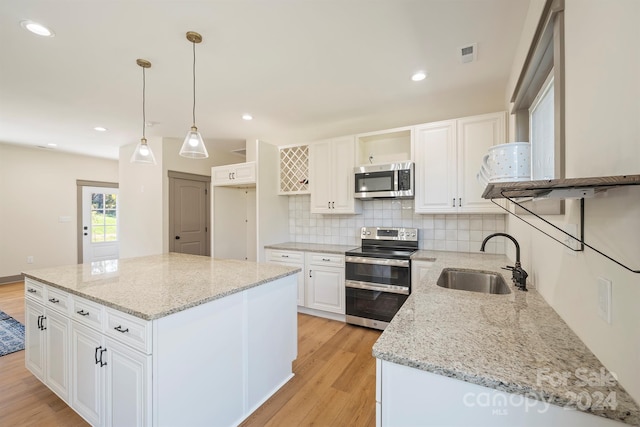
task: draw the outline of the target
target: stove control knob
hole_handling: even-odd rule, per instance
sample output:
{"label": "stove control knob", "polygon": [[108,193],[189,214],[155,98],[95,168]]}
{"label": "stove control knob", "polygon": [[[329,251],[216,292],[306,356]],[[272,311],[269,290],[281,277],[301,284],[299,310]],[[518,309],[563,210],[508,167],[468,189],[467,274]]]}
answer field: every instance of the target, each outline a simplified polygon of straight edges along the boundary
{"label": "stove control knob", "polygon": [[416,237],[416,235],[417,234],[413,233],[412,232],[411,237]]}

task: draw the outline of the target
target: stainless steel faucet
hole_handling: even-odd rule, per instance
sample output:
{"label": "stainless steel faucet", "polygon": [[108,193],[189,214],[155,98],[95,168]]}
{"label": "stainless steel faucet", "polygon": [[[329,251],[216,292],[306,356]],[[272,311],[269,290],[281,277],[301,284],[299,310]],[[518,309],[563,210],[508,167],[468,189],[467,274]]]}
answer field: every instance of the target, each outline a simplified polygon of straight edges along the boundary
{"label": "stainless steel faucet", "polygon": [[506,237],[512,241],[515,245],[516,249],[516,259],[515,266],[506,266],[505,270],[507,269],[512,271],[512,280],[517,288],[523,291],[527,291],[526,284],[526,278],[528,277],[528,273],[521,267],[520,258],[520,247],[516,239],[510,235],[505,233],[493,233],[484,239],[481,245],[480,251],[484,252],[487,241],[492,238],[499,236]]}

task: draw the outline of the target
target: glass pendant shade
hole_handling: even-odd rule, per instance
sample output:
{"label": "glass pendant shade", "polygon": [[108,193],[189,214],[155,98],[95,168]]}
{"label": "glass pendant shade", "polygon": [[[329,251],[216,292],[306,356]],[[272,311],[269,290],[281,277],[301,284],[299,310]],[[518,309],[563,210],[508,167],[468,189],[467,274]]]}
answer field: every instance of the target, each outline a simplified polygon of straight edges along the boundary
{"label": "glass pendant shade", "polygon": [[208,152],[205,145],[201,135],[195,126],[192,126],[186,137],[179,153],[181,156],[191,158],[208,158]]}
{"label": "glass pendant shade", "polygon": [[156,164],[156,160],[150,147],[149,147],[145,138],[142,138],[140,142],[137,145],[134,152],[131,157],[130,161],[132,162],[139,163]]}

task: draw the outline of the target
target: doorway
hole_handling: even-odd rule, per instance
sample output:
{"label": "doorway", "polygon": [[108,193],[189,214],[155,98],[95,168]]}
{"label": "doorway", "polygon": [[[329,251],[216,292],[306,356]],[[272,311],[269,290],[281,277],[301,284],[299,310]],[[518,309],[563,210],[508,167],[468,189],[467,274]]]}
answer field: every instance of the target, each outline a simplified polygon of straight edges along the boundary
{"label": "doorway", "polygon": [[209,189],[211,178],[207,176],[169,171],[169,251],[188,254],[210,256],[210,214]]}
{"label": "doorway", "polygon": [[83,181],[77,180],[78,202],[78,263],[86,263],[119,258],[119,252],[118,189],[118,183]]}

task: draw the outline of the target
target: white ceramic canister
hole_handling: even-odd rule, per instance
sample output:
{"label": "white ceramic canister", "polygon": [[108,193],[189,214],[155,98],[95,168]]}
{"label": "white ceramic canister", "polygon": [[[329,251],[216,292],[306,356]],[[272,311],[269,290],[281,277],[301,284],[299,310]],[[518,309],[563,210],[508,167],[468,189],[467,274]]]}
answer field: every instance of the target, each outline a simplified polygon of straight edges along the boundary
{"label": "white ceramic canister", "polygon": [[527,142],[513,142],[493,146],[489,148],[488,153],[483,160],[483,164],[489,177],[489,182],[527,181],[531,179],[531,145]]}

